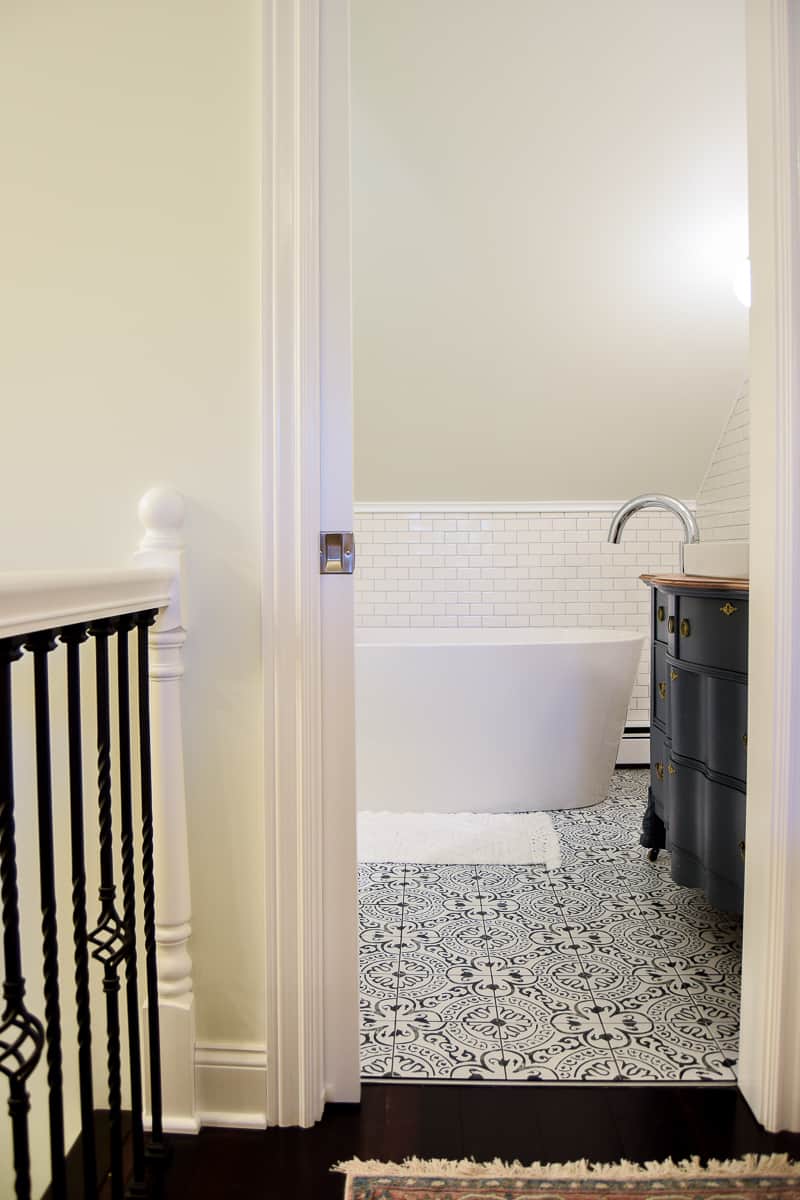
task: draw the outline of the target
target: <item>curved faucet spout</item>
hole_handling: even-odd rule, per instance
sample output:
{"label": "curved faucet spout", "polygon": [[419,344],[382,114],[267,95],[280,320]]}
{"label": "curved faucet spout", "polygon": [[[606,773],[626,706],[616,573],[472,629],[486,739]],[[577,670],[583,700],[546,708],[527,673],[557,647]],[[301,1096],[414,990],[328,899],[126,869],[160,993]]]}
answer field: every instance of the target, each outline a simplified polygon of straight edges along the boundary
{"label": "curved faucet spout", "polygon": [[684,560],[683,547],[687,542],[694,543],[701,541],[695,516],[685,504],[678,499],[662,494],[643,494],[632,499],[621,506],[614,515],[608,533],[608,542],[618,544],[621,540],[622,530],[629,519],[644,508],[655,508],[669,511],[678,517],[682,524],[684,536],[680,552],[680,562],[681,574],[684,569]]}

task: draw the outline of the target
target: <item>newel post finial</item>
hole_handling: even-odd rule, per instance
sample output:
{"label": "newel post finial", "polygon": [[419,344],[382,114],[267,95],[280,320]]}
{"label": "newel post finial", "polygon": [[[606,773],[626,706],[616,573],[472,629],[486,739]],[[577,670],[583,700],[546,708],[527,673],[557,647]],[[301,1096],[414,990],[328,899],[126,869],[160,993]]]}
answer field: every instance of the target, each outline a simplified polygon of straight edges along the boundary
{"label": "newel post finial", "polygon": [[183,575],[183,565],[185,502],[181,493],[171,487],[161,485],[150,488],[141,498],[138,507],[138,515],[144,531],[135,560],[139,565],[171,569],[175,576],[170,603],[165,611],[159,614],[156,629],[162,632],[168,628],[183,629],[186,623],[186,590]]}
{"label": "newel post finial", "polygon": [[182,494],[173,488],[162,486],[157,486],[148,490],[139,501],[138,515],[145,532],[140,545],[142,550],[149,549],[159,549],[180,550],[183,546],[183,526],[185,515],[185,503]]}
{"label": "newel post finial", "polygon": [[186,800],[184,770],[182,707],[183,648],[186,639],[185,590],[183,579],[183,528],[185,509],[183,496],[172,488],[161,486],[150,489],[139,501],[138,512],[144,531],[135,560],[139,566],[170,570],[174,576],[170,600],[149,630],[149,673],[152,743],[152,769],[159,1019],[161,1032],[164,1127],[186,1132],[197,1128],[194,1074],[195,1022],[191,956],[189,950],[191,931],[191,904]]}

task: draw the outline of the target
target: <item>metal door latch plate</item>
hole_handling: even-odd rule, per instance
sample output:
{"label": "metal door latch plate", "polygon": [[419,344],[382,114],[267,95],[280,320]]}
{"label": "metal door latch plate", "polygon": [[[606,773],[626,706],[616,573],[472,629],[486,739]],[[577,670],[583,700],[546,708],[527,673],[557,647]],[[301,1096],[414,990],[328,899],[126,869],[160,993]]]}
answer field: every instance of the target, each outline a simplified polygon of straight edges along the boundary
{"label": "metal door latch plate", "polygon": [[320,574],[352,574],[355,566],[355,545],[352,531],[323,531],[320,535]]}

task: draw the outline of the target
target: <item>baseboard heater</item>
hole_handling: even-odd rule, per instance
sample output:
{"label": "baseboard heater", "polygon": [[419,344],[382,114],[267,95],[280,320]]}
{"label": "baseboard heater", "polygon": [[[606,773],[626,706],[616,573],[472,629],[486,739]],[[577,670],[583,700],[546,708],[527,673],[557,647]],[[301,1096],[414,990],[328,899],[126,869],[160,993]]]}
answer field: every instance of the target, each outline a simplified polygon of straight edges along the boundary
{"label": "baseboard heater", "polygon": [[626,726],[620,741],[616,763],[617,767],[632,766],[650,766],[650,726]]}

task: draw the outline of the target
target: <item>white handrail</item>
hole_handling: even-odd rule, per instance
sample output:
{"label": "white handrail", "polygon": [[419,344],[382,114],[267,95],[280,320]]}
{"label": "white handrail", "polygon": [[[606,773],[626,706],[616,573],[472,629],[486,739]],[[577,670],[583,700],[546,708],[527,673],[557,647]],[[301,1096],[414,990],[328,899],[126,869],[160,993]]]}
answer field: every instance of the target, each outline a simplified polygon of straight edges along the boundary
{"label": "white handrail", "polygon": [[0,573],[0,637],[20,636],[45,629],[56,629],[122,614],[166,607],[172,598],[175,572],[165,568],[141,567],[130,569],[91,569],[75,571],[58,571],[8,572]]}

